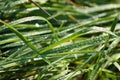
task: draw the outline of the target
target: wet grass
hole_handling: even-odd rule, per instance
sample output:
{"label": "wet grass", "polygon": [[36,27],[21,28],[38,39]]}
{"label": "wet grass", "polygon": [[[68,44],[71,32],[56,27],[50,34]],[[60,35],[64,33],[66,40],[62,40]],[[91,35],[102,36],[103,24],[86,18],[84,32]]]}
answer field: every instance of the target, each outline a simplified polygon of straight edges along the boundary
{"label": "wet grass", "polygon": [[120,80],[120,72],[119,74],[120,68],[120,51],[119,46],[120,48],[120,37],[119,39],[120,33],[120,25],[119,21],[120,19],[119,15],[120,5],[119,6],[120,1],[111,0],[111,1],[106,0],[102,1],[92,0],[82,0],[78,2],[78,0],[62,0],[64,1],[56,0],[45,0],[44,3],[40,0],[40,1],[36,0],[30,1],[32,0],[21,0],[23,1],[18,0],[14,1],[14,0],[9,1],[7,0],[1,0],[0,3],[0,61],[0,80],[7,80],[5,79],[14,80],[20,79],[25,80]]}

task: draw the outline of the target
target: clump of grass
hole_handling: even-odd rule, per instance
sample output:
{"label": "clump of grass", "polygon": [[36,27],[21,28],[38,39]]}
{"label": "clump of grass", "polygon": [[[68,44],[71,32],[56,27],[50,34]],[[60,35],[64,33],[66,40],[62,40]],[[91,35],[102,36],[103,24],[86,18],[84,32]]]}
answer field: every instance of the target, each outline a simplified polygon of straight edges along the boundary
{"label": "clump of grass", "polygon": [[20,1],[18,0],[14,1],[2,0],[0,6],[1,4],[0,13],[0,70],[0,80],[9,79],[11,80],[24,79],[51,80],[110,80],[117,80],[120,78],[119,74],[120,68],[120,53],[119,44],[120,40],[119,35],[120,37],[119,18],[119,11],[120,7],[117,1],[110,0],[112,2],[104,1],[106,2],[92,0],[80,1],[75,0],[61,1],[52,0],[52,1],[47,0],[43,3],[37,0],[29,0],[31,1],[26,0]]}

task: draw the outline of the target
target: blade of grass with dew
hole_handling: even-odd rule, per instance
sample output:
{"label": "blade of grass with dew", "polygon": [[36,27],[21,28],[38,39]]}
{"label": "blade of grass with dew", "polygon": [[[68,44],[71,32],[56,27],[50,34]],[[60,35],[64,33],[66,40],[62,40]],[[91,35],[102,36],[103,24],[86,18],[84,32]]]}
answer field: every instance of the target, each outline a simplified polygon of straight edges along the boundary
{"label": "blade of grass with dew", "polygon": [[[82,41],[72,44],[60,47],[53,49],[51,47],[52,46],[56,46],[58,43],[56,43],[52,45],[50,45],[50,47],[49,46],[47,50],[43,50],[44,52],[47,51],[49,52],[45,52],[48,53],[61,52],[68,50],[72,50],[70,49],[75,48],[82,46],[94,44],[99,44],[100,41],[100,44],[103,40],[104,41],[106,36],[100,36],[98,37],[94,37],[96,38],[89,39]],[[59,45],[60,43],[61,45],[61,41],[59,41]],[[65,40],[67,40],[66,38]],[[50,50],[51,48],[52,50]],[[50,51],[48,51],[49,49]],[[71,38],[70,37],[70,39],[71,39]],[[63,39],[63,41],[64,41],[64,40]]]}
{"label": "blade of grass with dew", "polygon": [[14,28],[8,24],[0,20],[0,22],[2,22],[4,24],[12,31],[22,40],[24,41],[24,43],[28,45],[31,49],[37,53],[36,55],[39,55],[39,56],[43,58],[43,60],[53,67],[55,67],[49,62],[50,61],[45,58],[41,56],[40,56],[39,52],[39,50],[35,47],[34,46],[32,43],[27,40],[27,38],[26,38],[18,31]]}

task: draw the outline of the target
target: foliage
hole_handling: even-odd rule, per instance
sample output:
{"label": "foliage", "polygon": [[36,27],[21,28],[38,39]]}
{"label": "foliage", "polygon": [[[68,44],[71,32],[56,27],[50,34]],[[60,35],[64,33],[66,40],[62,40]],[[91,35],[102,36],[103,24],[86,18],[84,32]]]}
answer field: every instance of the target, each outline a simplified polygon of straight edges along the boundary
{"label": "foliage", "polygon": [[120,68],[120,43],[119,45],[120,39],[120,30],[119,15],[120,15],[119,11],[120,9],[119,0],[105,0],[101,1],[95,0],[31,0],[0,0],[0,58],[0,80],[15,80],[19,79],[28,80],[30,79],[35,80],[120,80],[120,72],[119,74]]}

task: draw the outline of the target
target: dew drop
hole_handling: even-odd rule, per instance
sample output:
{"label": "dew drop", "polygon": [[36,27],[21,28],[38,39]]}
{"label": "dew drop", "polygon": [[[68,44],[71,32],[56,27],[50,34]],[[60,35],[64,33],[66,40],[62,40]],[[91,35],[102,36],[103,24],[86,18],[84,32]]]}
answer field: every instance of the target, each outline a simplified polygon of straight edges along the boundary
{"label": "dew drop", "polygon": [[35,25],[36,27],[40,27],[40,26],[37,22]]}

